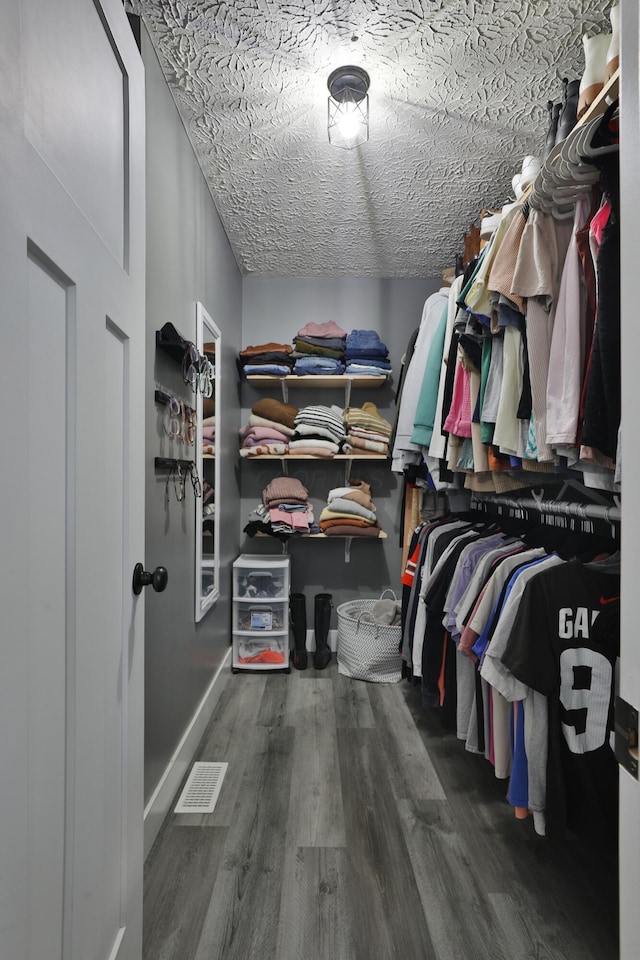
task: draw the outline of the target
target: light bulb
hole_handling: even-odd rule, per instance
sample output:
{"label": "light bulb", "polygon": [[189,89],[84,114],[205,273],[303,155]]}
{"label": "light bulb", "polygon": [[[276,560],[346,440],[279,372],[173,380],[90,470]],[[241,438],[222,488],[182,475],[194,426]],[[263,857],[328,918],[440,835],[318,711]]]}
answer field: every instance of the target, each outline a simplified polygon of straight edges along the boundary
{"label": "light bulb", "polygon": [[360,129],[362,119],[357,107],[354,103],[342,104],[341,111],[341,117],[337,124],[338,130],[345,140],[353,139],[358,133]]}

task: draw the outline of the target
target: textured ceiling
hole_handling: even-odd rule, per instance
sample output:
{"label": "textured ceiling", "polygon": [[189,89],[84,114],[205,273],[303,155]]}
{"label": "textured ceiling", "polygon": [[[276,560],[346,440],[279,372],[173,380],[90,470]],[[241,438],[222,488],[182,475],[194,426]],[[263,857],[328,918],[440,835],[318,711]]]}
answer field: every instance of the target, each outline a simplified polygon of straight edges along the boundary
{"label": "textured ceiling", "polygon": [[[437,275],[462,248],[461,235],[483,207],[502,203],[526,153],[541,153],[547,126],[546,100],[560,98],[562,76],[580,77],[583,67],[581,34],[607,31],[610,0],[408,0],[386,3],[369,0],[238,0],[226,3],[207,0],[131,0],[129,6],[144,19],[243,274],[290,276],[334,275],[423,277]],[[326,138],[327,78],[332,69],[347,62],[360,65],[370,73],[370,140],[351,152],[332,147]]]}

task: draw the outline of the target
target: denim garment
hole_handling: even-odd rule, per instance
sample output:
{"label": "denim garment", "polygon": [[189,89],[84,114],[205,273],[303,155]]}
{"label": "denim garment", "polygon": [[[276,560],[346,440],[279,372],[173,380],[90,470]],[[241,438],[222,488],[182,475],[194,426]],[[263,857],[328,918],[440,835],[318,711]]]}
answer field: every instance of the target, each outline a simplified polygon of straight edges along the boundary
{"label": "denim garment", "polygon": [[245,364],[243,367],[243,372],[245,376],[254,375],[266,375],[285,376],[291,374],[291,369],[288,365],[278,364]]}
{"label": "denim garment", "polygon": [[296,362],[294,369],[294,373],[298,375],[339,375],[344,373],[344,364],[334,359],[316,356],[300,357]]}
{"label": "denim garment", "polygon": [[352,357],[360,357],[364,358],[373,357],[377,357],[384,359],[388,357],[388,350],[384,344],[365,344],[361,345],[347,344],[345,348],[345,355],[347,358]]}
{"label": "denim garment", "polygon": [[375,348],[377,353],[380,349],[388,353],[387,348],[380,338],[376,331],[370,330],[359,330],[355,329],[346,337],[346,349],[371,347]]}
{"label": "denim garment", "polygon": [[512,326],[521,331],[524,329],[525,321],[525,316],[512,306],[500,298],[498,305],[498,327],[503,328],[503,327]]}
{"label": "denim garment", "polygon": [[355,362],[363,364],[377,366],[381,369],[390,369],[391,365],[389,359],[369,354],[357,355],[348,355],[345,356],[345,362]]}
{"label": "denim garment", "polygon": [[389,369],[383,369],[379,367],[362,363],[352,363],[347,365],[346,372],[350,374],[367,376],[371,375],[378,376],[386,376],[393,372]]}

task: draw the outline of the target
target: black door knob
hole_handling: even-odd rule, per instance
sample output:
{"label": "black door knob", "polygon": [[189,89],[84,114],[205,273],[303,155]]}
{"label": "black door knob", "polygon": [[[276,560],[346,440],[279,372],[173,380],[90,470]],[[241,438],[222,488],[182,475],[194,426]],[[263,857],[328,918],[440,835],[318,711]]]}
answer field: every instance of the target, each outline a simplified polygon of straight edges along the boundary
{"label": "black door knob", "polygon": [[155,592],[162,592],[166,587],[168,580],[168,573],[165,567],[159,566],[152,572],[145,571],[142,563],[137,563],[134,568],[132,588],[135,595],[139,595],[145,586],[152,585]]}

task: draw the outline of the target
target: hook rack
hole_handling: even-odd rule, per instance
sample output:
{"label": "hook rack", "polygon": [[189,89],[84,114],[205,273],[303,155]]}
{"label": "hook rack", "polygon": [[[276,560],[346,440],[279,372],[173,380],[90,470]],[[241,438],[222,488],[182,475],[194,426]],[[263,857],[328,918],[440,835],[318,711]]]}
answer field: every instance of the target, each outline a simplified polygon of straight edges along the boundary
{"label": "hook rack", "polygon": [[175,360],[181,363],[184,356],[187,343],[183,338],[183,342],[177,342],[173,340],[169,340],[164,338],[161,330],[156,330],[156,347],[161,349]]}
{"label": "hook rack", "polygon": [[190,469],[193,462],[192,460],[181,459],[160,457],[155,457],[154,462],[155,469],[161,470],[164,469],[173,469],[179,465],[188,469]]}

